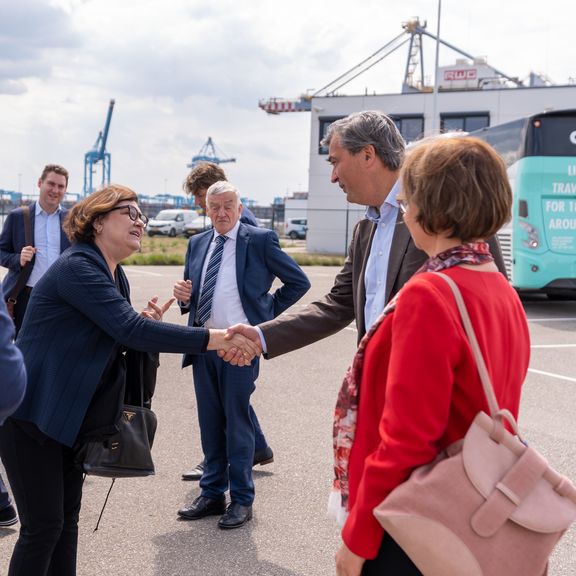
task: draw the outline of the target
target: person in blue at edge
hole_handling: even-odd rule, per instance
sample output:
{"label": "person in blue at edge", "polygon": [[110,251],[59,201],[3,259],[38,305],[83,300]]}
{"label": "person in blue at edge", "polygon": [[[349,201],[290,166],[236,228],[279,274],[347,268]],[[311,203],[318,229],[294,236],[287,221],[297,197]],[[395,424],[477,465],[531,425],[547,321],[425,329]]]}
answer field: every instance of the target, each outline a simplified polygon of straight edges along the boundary
{"label": "person in blue at edge", "polygon": [[[208,188],[206,199],[208,216],[212,219],[214,229],[192,237],[189,242],[183,280],[176,283],[173,294],[180,304],[183,313],[189,313],[188,325],[226,328],[240,322],[254,324],[276,317],[300,299],[310,289],[310,281],[295,262],[281,250],[276,232],[240,223],[242,206],[237,188],[225,181],[218,181]],[[202,445],[205,457],[205,468],[200,482],[201,494],[191,505],[179,510],[178,514],[182,519],[195,520],[211,515],[222,515],[217,525],[223,529],[239,528],[252,518],[254,491],[252,473],[255,445],[255,429],[250,414],[250,397],[254,390],[259,368],[258,358],[248,368],[229,365],[213,351],[203,355],[185,354],[182,366],[192,365]],[[273,292],[269,292],[276,276],[283,285]],[[229,487],[231,503],[226,509],[225,493]]]}
{"label": "person in blue at edge", "polygon": [[[2,282],[3,301],[10,299],[14,303],[11,312],[17,335],[20,329],[32,289],[48,268],[70,244],[60,226],[68,212],[61,204],[66,192],[69,176],[68,171],[62,166],[55,164],[48,164],[44,168],[38,181],[38,200],[28,206],[30,237],[27,242],[24,207],[15,208],[7,216],[0,235],[0,265],[9,269]],[[16,511],[11,504],[8,491],[0,474],[0,526],[13,525],[19,520]]]}
{"label": "person in blue at edge", "polygon": [[[140,351],[202,354],[208,349],[226,347],[223,330],[208,330],[158,322],[173,300],[160,307],[153,297],[140,315],[130,305],[128,281],[119,263],[139,249],[147,219],[138,209],[136,193],[124,186],[110,185],[81,200],[69,212],[64,228],[73,245],[52,265],[35,286],[16,342],[22,352],[28,375],[28,387],[22,404],[0,429],[0,451],[20,515],[21,529],[11,559],[8,576],[76,576],[76,567],[79,511],[81,507],[83,472],[74,462],[74,445],[95,431],[86,425],[97,417],[98,423],[112,429],[123,398],[123,386],[114,386],[116,361],[125,346]],[[234,345],[248,363],[256,350],[246,342],[239,340]]]}
{"label": "person in blue at edge", "polygon": [[[13,413],[23,399],[26,387],[26,373],[21,352],[13,342],[15,328],[12,320],[8,315],[4,301],[0,298],[0,372],[2,376],[0,380],[0,425],[2,425],[5,419]],[[10,500],[8,493],[3,484],[2,478],[0,476],[0,527],[10,526],[17,522],[17,516],[16,511]]]}
{"label": "person in blue at edge", "polygon": [[[216,182],[228,180],[224,171],[218,164],[208,162],[201,162],[192,169],[184,181],[183,188],[186,193],[194,197],[195,204],[206,210],[206,194],[209,187]],[[266,465],[274,462],[274,454],[266,439],[252,405],[250,405],[250,416],[253,422],[255,430],[255,448],[253,465]],[[204,459],[193,468],[183,473],[181,478],[186,481],[199,481],[204,471]],[[243,205],[240,217],[240,223],[259,226],[257,219],[247,206]]]}

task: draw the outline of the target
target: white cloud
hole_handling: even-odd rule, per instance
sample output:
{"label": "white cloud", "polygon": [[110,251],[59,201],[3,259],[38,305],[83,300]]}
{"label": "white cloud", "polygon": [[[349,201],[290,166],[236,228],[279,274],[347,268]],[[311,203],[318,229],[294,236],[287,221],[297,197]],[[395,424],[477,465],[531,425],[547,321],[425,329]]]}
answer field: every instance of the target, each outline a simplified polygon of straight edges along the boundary
{"label": "white cloud", "polygon": [[[32,192],[43,164],[57,161],[71,169],[70,192],[82,190],[83,154],[90,149],[104,124],[109,98],[117,99],[107,146],[112,155],[112,178],[145,194],[178,193],[190,160],[210,135],[225,154],[238,158],[236,163],[223,166],[243,193],[268,204],[274,196],[308,188],[309,117],[306,113],[269,117],[256,107],[260,97],[296,97],[310,89],[317,90],[401,33],[401,23],[416,14],[429,21],[428,30],[436,32],[436,2],[421,0],[396,6],[376,0],[353,3],[343,0],[294,0],[287,4],[256,0],[241,4],[235,0],[121,0],[0,0],[0,120],[3,128],[0,188],[16,189],[19,173],[23,191]],[[487,55],[491,64],[509,74],[524,77],[534,68],[563,83],[576,74],[572,56],[572,25],[576,12],[573,0],[548,0],[545,10],[540,2],[528,0],[520,6],[489,0],[479,3],[469,0],[444,0],[441,37],[475,55]],[[408,50],[404,46],[341,92],[399,92]],[[433,76],[433,41],[426,39],[426,75]],[[457,55],[443,48],[442,63],[451,63]]]}

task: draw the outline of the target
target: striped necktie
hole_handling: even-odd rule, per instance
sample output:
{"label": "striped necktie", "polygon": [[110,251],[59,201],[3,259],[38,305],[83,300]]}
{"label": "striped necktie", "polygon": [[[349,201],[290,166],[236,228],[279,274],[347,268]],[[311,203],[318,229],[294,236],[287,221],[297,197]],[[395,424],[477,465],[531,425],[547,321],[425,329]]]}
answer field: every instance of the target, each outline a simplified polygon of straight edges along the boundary
{"label": "striped necktie", "polygon": [[216,245],[210,257],[206,271],[196,315],[197,324],[203,327],[210,317],[212,306],[212,302],[219,269],[222,259],[224,244],[228,238],[224,235],[220,235],[215,238]]}

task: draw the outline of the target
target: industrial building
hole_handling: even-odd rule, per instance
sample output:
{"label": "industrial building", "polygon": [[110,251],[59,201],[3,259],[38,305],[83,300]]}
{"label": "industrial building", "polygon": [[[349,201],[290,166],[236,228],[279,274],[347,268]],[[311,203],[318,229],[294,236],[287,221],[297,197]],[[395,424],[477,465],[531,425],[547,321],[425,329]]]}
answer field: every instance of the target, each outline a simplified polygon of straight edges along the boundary
{"label": "industrial building", "polygon": [[[327,161],[328,152],[320,143],[330,123],[351,113],[363,110],[381,110],[393,118],[407,142],[442,131],[464,130],[468,132],[495,125],[547,110],[573,108],[576,101],[576,84],[553,85],[549,79],[533,73],[524,82],[512,77],[489,65],[486,58],[478,58],[461,50],[428,32],[425,25],[416,19],[403,24],[404,32],[383,47],[373,55],[314,94],[291,100],[276,98],[260,101],[259,107],[270,114],[307,111],[311,113],[307,244],[309,252],[344,254],[347,250],[354,226],[364,215],[365,207],[347,203],[345,195],[338,186],[330,182],[331,168]],[[401,93],[373,95],[342,95],[342,89],[349,79],[353,79],[405,43],[409,43],[407,65]],[[430,37],[458,53],[453,64],[438,68],[436,91],[424,81],[422,42],[424,36]]]}

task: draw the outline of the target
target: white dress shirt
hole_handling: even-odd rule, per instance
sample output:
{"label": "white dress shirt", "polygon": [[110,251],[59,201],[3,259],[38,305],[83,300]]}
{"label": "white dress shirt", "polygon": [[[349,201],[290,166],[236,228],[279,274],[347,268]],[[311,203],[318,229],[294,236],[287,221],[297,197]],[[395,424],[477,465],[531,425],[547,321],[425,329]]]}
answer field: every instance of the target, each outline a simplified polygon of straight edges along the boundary
{"label": "white dress shirt", "polygon": [[[240,224],[239,220],[231,230],[224,235],[228,238],[224,245],[223,252],[212,301],[211,315],[204,327],[210,328],[223,329],[238,323],[249,324],[248,320],[242,306],[237,283],[236,266],[236,254],[237,238]],[[204,261],[201,279],[201,289],[202,289],[207,268],[210,257],[216,246],[215,238],[220,234],[214,230],[213,238]]]}

